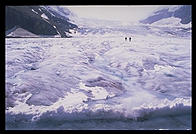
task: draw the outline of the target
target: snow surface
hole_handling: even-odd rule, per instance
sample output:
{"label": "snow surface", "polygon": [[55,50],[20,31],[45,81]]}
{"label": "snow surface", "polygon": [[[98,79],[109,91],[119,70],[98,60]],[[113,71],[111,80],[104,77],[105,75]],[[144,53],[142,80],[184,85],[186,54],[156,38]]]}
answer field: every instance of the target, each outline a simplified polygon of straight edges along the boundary
{"label": "snow surface", "polygon": [[[191,35],[190,31],[179,32],[172,35],[165,31],[172,32],[174,28],[161,27],[145,25],[135,25],[109,28],[91,27],[81,28],[76,34],[72,34],[73,38],[6,38],[6,129],[138,129],[191,129],[191,120],[192,99],[191,94],[192,90],[191,83]],[[132,37],[132,42],[125,41],[124,37]],[[184,28],[183,25],[179,28]]]}

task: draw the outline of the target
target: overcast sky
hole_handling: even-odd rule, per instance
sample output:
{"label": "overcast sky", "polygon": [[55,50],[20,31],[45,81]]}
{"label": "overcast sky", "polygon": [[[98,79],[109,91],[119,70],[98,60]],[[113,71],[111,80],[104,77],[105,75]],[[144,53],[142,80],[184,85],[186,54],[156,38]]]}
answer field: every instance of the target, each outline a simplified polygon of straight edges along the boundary
{"label": "overcast sky", "polygon": [[69,9],[80,17],[85,18],[92,18],[108,20],[128,21],[137,21],[144,18],[154,11],[156,9],[160,7],[165,7],[165,5],[133,5],[125,6],[127,5],[117,6],[111,6],[113,5],[105,6],[104,5],[98,6],[99,5],[95,6],[88,5],[90,6],[68,6]]}

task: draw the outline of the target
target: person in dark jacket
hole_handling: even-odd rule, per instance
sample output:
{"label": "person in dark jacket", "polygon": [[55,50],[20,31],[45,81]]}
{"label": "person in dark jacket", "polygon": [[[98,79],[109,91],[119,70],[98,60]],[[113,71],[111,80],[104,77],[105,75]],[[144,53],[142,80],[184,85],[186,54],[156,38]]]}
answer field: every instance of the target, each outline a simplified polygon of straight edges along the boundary
{"label": "person in dark jacket", "polygon": [[127,37],[125,37],[125,41],[127,41]]}
{"label": "person in dark jacket", "polygon": [[129,37],[129,42],[131,42],[131,37]]}

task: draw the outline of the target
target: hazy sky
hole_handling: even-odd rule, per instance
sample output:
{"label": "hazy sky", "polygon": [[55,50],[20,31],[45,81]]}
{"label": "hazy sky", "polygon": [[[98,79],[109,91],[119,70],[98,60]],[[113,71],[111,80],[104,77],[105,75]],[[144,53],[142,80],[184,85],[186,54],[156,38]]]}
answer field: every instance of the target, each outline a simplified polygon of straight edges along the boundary
{"label": "hazy sky", "polygon": [[127,5],[117,6],[113,6],[111,5],[107,6],[101,5],[103,6],[94,6],[88,5],[90,6],[68,6],[69,9],[80,17],[85,18],[92,18],[108,20],[112,20],[129,21],[137,21],[144,18],[148,15],[154,10],[160,7],[166,7],[163,5],[137,5],[133,5],[125,6]]}

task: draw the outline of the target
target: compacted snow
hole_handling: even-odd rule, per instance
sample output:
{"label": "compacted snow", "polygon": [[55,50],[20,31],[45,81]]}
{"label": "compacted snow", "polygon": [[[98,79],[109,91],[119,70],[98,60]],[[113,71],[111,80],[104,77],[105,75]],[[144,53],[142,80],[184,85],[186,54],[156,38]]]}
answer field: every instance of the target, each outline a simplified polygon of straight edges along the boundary
{"label": "compacted snow", "polygon": [[[137,129],[191,129],[191,118],[192,99],[191,94],[192,90],[191,83],[191,31],[180,27],[162,27],[146,25],[132,26],[127,31],[127,27],[105,28],[87,28],[81,29],[71,38],[6,38],[6,129]],[[132,41],[125,41],[125,37],[132,37]],[[174,32],[177,34],[170,34]]]}

